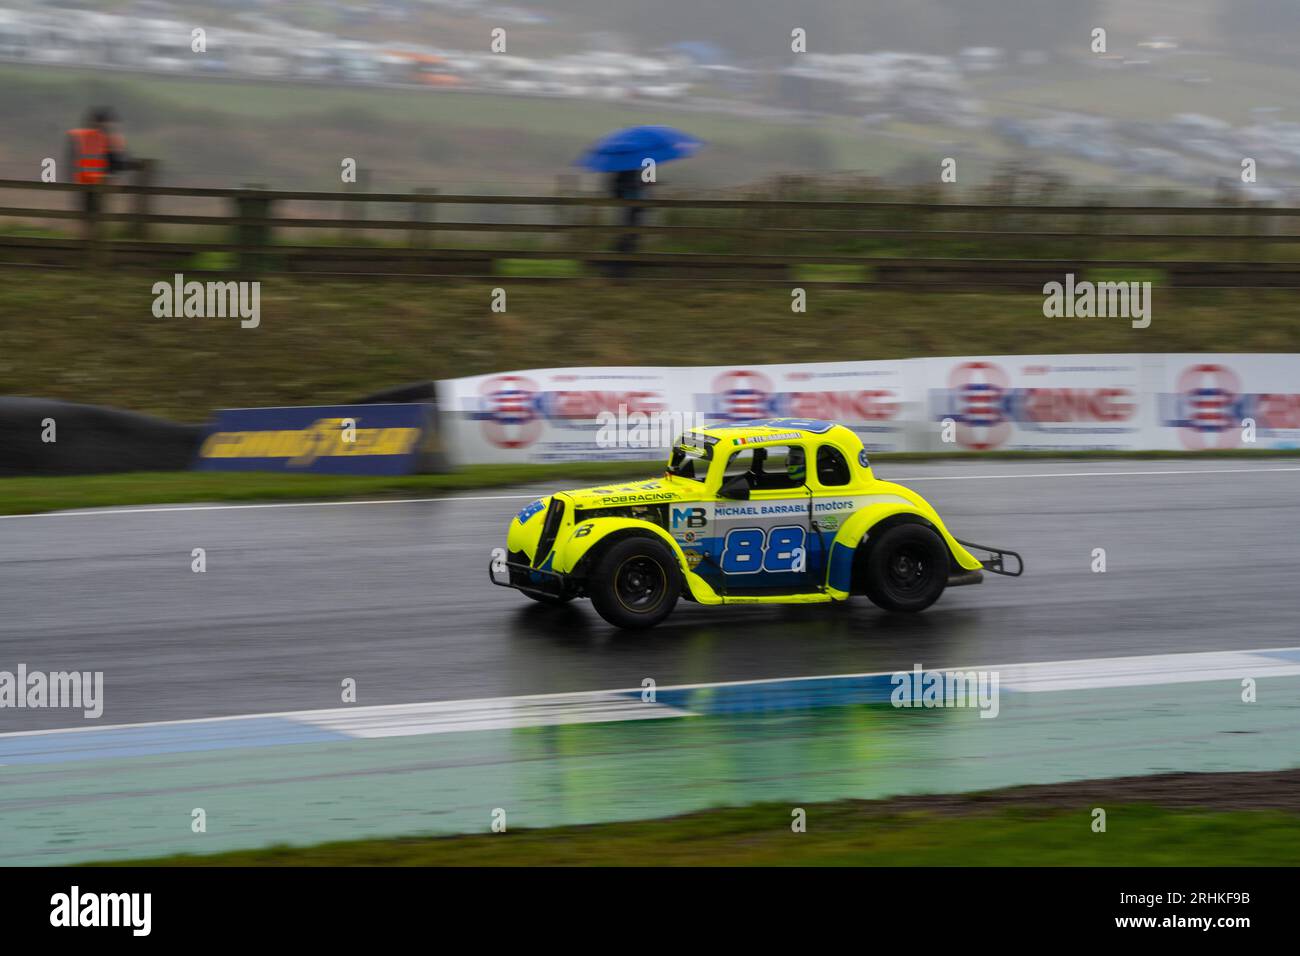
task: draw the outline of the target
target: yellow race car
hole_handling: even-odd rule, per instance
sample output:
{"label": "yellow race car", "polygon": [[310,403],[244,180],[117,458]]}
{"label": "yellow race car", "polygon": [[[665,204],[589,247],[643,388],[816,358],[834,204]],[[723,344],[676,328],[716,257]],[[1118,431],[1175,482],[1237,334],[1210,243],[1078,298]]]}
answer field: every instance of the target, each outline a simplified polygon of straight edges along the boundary
{"label": "yellow race car", "polygon": [[[549,605],[588,596],[603,619],[621,628],[648,628],[665,619],[681,597],[704,605],[833,603],[863,593],[884,610],[918,612],[932,604],[948,586],[980,583],[984,571],[1017,576],[1024,570],[1018,553],[961,542],[952,536],[935,510],[915,491],[875,478],[860,438],[843,425],[807,419],[769,419],[686,431],[673,446],[664,476],[650,480],[560,492],[527,505],[510,521],[506,547],[493,550],[490,579]],[[979,559],[968,548],[987,553]]]}

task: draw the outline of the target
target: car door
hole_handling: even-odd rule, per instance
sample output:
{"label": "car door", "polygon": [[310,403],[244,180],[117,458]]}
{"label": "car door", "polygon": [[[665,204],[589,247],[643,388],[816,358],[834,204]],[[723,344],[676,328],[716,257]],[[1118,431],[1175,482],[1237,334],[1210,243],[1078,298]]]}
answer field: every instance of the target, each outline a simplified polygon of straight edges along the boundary
{"label": "car door", "polygon": [[739,448],[729,457],[723,477],[723,489],[742,489],[746,497],[722,497],[715,505],[713,534],[717,543],[716,562],[725,594],[775,594],[807,591],[814,579],[808,568],[811,492],[806,478],[806,449],[800,441],[774,445],[758,445]]}
{"label": "car door", "polygon": [[806,562],[813,581],[824,581],[830,549],[839,528],[855,513],[861,502],[852,492],[852,474],[843,450],[829,442],[810,442],[808,452],[808,471],[813,500],[812,516]]}

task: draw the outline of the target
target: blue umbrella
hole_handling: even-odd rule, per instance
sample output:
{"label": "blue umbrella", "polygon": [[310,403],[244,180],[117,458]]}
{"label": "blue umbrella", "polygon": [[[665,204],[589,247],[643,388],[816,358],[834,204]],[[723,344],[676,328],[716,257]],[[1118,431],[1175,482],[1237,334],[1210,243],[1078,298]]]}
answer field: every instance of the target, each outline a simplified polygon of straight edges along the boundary
{"label": "blue umbrella", "polygon": [[656,164],[690,156],[703,144],[700,140],[684,132],[666,126],[641,126],[627,128],[609,135],[592,146],[576,164],[588,170],[599,172],[612,172],[640,169],[645,159],[653,159]]}

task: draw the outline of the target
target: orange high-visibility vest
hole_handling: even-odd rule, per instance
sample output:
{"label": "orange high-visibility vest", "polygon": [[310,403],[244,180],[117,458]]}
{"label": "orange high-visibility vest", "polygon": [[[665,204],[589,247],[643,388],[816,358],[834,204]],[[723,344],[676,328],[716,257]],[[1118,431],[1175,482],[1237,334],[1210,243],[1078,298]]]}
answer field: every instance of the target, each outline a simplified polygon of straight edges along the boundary
{"label": "orange high-visibility vest", "polygon": [[94,128],[69,129],[68,135],[73,139],[75,160],[74,183],[98,183],[103,181],[109,170],[109,161],[110,139],[104,132]]}

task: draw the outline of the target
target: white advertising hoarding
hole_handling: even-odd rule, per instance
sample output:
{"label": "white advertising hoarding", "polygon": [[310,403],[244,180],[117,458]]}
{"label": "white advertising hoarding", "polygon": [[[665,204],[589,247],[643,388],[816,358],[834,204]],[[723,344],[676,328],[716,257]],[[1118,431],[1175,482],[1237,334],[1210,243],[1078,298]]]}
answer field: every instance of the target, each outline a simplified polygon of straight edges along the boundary
{"label": "white advertising hoarding", "polygon": [[460,463],[535,462],[594,460],[643,460],[660,458],[682,430],[700,425],[778,417],[829,419],[846,425],[858,433],[869,451],[900,451],[906,447],[905,424],[919,415],[921,393],[909,379],[914,364],[901,361],[764,366],[576,368],[538,369],[439,382],[439,401],[449,448]]}
{"label": "white advertising hoarding", "polygon": [[928,426],[913,451],[1018,451],[1135,450],[1143,447],[1143,356],[1131,354],[1102,355],[1039,355],[960,357],[924,359]]}
{"label": "white advertising hoarding", "polygon": [[778,418],[827,420],[844,424],[860,436],[868,452],[945,451],[1197,450],[1247,447],[1300,448],[1300,354],[1117,354],[987,356],[749,366],[554,368],[469,377],[439,383],[440,408],[449,451],[459,464],[658,459],[682,430],[700,425]]}
{"label": "white advertising hoarding", "polygon": [[1161,371],[1153,400],[1154,434],[1150,448],[1193,451],[1237,448],[1300,449],[1300,357],[1292,354],[1209,354],[1188,353],[1163,355]]}
{"label": "white advertising hoarding", "polygon": [[538,369],[458,379],[439,383],[439,403],[448,450],[459,463],[551,462],[593,460],[642,460],[658,458],[675,436],[635,435],[638,439],[653,440],[650,447],[619,447],[620,442],[606,443],[609,417],[631,419],[634,425],[644,419],[667,425],[689,391],[687,379],[692,369],[618,367]]}
{"label": "white advertising hoarding", "polygon": [[922,396],[914,379],[915,365],[902,360],[782,365],[722,366],[689,370],[692,389],[690,408],[708,424],[779,418],[826,420],[841,423],[858,434],[868,451],[903,451],[906,443],[904,423],[915,419]]}

